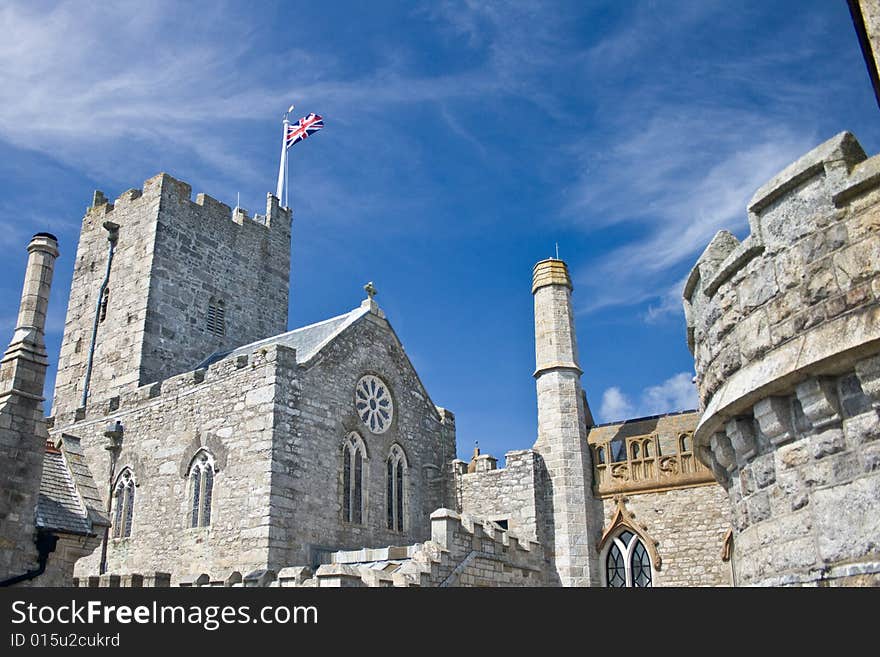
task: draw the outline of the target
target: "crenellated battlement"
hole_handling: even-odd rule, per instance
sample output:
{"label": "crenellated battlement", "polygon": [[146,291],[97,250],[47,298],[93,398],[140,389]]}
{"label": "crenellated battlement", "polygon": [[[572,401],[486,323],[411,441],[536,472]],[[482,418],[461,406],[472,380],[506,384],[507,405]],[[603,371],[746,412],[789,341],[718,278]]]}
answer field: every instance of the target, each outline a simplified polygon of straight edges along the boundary
{"label": "crenellated battlement", "polygon": [[264,228],[279,227],[289,229],[292,215],[291,209],[280,206],[279,200],[271,193],[267,193],[266,214],[257,214],[252,217],[245,208],[233,208],[205,193],[198,193],[193,201],[191,185],[162,172],[145,181],[141,189],[133,188],[123,192],[112,204],[101,190],[95,190],[91,204],[85,214],[99,217],[103,220],[112,220],[118,210],[126,209],[135,203],[139,205],[148,205],[160,199],[172,199],[179,204],[186,206],[196,220],[204,222],[206,226],[223,221],[228,221],[239,226],[260,226]]}
{"label": "crenellated battlement", "polygon": [[683,289],[688,345],[692,351],[703,413],[694,435],[694,452],[728,492],[732,509],[737,583],[761,585],[874,582],[880,577],[876,514],[880,423],[880,155],[868,159],[854,136],[845,131],[808,153],[760,188],[748,205],[751,234],[741,242],[725,230],[718,233],[699,258]]}
{"label": "crenellated battlement", "polygon": [[166,399],[184,396],[201,389],[209,390],[212,385],[217,383],[238,385],[244,391],[248,385],[240,379],[252,378],[260,382],[265,374],[262,370],[267,365],[285,370],[288,376],[293,376],[297,366],[295,349],[279,344],[270,344],[254,349],[253,353],[231,355],[205,367],[186,372],[109,396],[97,399],[86,407],[52,418],[53,425],[57,430],[78,423],[104,423],[110,417],[123,420],[128,413],[139,410],[148,405],[159,403]]}
{"label": "crenellated battlement", "polygon": [[178,575],[160,573],[92,576],[75,580],[75,585],[89,587],[128,587],[169,586],[173,582],[182,587],[393,587],[506,586],[546,586],[546,561],[543,547],[538,543],[516,537],[492,522],[441,508],[431,513],[431,540],[411,545],[328,552],[322,554],[316,568],[308,566],[290,566],[277,571],[262,569],[244,575],[239,571],[217,573],[197,572]]}
{"label": "crenellated battlement", "polygon": [[864,343],[879,337],[869,321],[876,311],[880,290],[880,212],[880,155],[868,159],[854,136],[844,131],[799,159],[758,190],[748,205],[751,233],[741,242],[726,231],[719,232],[701,255],[685,283],[684,296],[688,345],[693,353],[702,406],[706,409],[701,427],[716,414],[743,397],[760,397],[759,389],[775,379],[798,378],[799,371],[821,366],[822,362],[849,352],[855,358]]}
{"label": "crenellated battlement", "polygon": [[203,192],[193,198],[191,185],[162,172],[145,181],[141,188],[128,189],[111,202],[101,191],[96,191],[82,221],[56,384],[54,414],[61,418],[76,412],[82,416],[83,390],[96,312],[99,316],[86,405],[121,395],[138,386],[162,380],[195,368],[207,354],[222,352],[285,332],[287,325],[290,274],[291,212],[272,194],[267,194],[266,214],[253,216],[241,208],[234,209]]}

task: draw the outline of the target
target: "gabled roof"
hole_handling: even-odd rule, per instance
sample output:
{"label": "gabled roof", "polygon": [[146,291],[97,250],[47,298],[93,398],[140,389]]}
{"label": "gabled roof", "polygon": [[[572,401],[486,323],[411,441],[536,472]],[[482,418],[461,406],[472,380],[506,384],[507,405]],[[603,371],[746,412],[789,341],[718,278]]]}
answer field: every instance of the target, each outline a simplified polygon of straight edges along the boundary
{"label": "gabled roof", "polygon": [[68,442],[59,449],[52,442],[47,443],[43,461],[43,468],[36,511],[36,525],[38,529],[82,535],[95,535],[98,528],[110,525],[100,508],[101,502],[92,476],[81,457],[78,440],[68,437],[61,440]]}
{"label": "gabled roof", "polygon": [[232,350],[221,352],[215,352],[197,365],[195,369],[205,368],[218,361],[233,356],[249,354],[260,347],[272,344],[279,344],[296,349],[296,358],[298,363],[306,362],[311,358],[324,346],[355,321],[364,315],[370,312],[369,307],[361,306],[347,313],[278,335],[241,346]]}

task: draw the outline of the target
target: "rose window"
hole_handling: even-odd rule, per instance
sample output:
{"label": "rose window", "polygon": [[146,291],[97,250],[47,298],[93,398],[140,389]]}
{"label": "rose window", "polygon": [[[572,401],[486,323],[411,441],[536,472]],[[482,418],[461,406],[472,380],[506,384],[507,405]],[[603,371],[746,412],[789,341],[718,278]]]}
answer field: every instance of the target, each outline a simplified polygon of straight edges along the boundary
{"label": "rose window", "polygon": [[365,425],[374,433],[384,433],[390,426],[393,416],[393,403],[385,383],[377,377],[372,375],[365,375],[358,382],[356,386],[356,396],[355,403],[358,414]]}

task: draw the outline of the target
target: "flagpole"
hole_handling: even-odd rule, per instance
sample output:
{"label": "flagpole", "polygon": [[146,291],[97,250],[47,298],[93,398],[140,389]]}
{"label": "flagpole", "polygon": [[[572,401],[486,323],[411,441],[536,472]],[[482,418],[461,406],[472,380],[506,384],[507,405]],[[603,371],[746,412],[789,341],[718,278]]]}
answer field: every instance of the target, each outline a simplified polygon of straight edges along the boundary
{"label": "flagpole", "polygon": [[281,156],[276,191],[276,196],[280,203],[284,184],[284,174],[286,163],[287,154],[286,151],[286,141],[287,127],[289,122],[286,114],[283,123],[282,139],[281,152]]}
{"label": "flagpole", "polygon": [[289,123],[289,114],[295,108],[292,104],[285,114],[283,119],[281,155],[279,166],[279,171],[276,189],[276,196],[280,204],[282,197],[282,190],[284,189],[286,180],[287,152],[286,142],[287,136],[287,131]]}
{"label": "flagpole", "polygon": [[285,196],[285,201],[284,206],[289,209],[289,175],[288,177],[289,162],[287,157],[285,157],[285,190],[284,188]]}

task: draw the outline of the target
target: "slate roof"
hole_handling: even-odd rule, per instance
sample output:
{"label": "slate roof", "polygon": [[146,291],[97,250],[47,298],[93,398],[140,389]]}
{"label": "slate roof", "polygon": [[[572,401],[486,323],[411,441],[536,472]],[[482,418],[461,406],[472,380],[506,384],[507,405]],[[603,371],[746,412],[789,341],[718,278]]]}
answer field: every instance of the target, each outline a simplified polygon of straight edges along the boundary
{"label": "slate roof", "polygon": [[362,306],[347,313],[262,340],[250,343],[228,351],[214,352],[193,369],[202,369],[220,360],[233,356],[249,354],[260,347],[272,344],[281,344],[296,349],[298,364],[307,361],[344,329],[370,310]]}
{"label": "slate roof", "polygon": [[101,510],[101,503],[96,486],[90,472],[85,464],[78,440],[71,437],[63,437],[61,448],[56,448],[51,442],[47,443],[43,461],[43,469],[36,512],[36,526],[40,529],[83,535],[95,535],[98,527],[102,528],[110,524]]}

